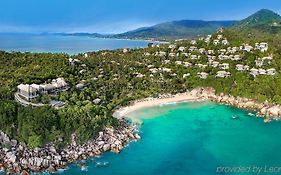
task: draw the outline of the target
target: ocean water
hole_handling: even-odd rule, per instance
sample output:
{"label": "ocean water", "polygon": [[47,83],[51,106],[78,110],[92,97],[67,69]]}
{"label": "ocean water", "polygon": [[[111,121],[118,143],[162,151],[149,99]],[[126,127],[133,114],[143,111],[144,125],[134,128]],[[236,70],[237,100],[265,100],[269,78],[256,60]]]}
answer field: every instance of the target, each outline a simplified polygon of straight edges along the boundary
{"label": "ocean water", "polygon": [[132,40],[110,39],[94,38],[78,36],[72,36],[50,35],[43,35],[21,34],[0,34],[0,50],[10,51],[33,52],[45,52],[60,53],[62,52],[70,54],[74,54],[86,52],[90,51],[105,50],[110,50],[122,48],[132,48],[147,47],[149,41],[137,40]]}
{"label": "ocean water", "polygon": [[[120,154],[116,154],[109,152],[104,154],[100,157],[96,157],[83,162],[70,165],[67,170],[56,173],[56,175],[219,175],[235,175],[239,174],[248,175],[264,174],[269,175],[281,175],[281,140],[281,123],[277,121],[265,124],[262,118],[251,117],[247,114],[252,111],[241,110],[237,108],[209,102],[187,102],[158,106],[144,109],[136,111],[130,114],[131,117],[136,118],[144,123],[140,128],[140,134],[143,138],[137,142],[131,142]],[[236,116],[236,120],[231,118]],[[269,172],[271,167],[273,172]],[[232,167],[232,173],[229,172]]]}
{"label": "ocean water", "polygon": [[[129,116],[137,118],[145,124],[140,127],[141,140],[137,142],[132,142],[118,155],[110,152],[105,154],[100,157],[91,159],[82,163],[84,165],[81,169],[81,163],[71,165],[68,169],[57,173],[63,175],[206,175],[227,174],[281,174],[281,169],[277,169],[281,164],[281,122],[263,123],[263,119],[249,116],[248,111],[209,102],[187,102],[153,107],[136,111]],[[275,167],[274,172],[268,172],[270,167]],[[259,168],[259,173],[254,167]],[[236,120],[231,118],[236,116]],[[230,173],[230,168],[234,172]]]}

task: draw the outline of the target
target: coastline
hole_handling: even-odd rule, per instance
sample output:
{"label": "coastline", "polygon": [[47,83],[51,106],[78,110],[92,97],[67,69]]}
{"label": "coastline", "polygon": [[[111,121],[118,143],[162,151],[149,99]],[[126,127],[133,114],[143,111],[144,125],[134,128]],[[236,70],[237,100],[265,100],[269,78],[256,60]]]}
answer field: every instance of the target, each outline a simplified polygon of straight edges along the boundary
{"label": "coastline", "polygon": [[133,102],[132,103],[131,105],[124,107],[122,107],[117,110],[113,113],[113,117],[117,118],[119,119],[124,117],[134,111],[145,108],[150,107],[156,106],[158,105],[162,105],[170,103],[185,102],[190,101],[190,102],[194,101],[198,101],[203,100],[199,97],[191,95],[193,94],[187,93],[179,93],[181,94],[171,95],[164,95],[158,98],[148,98],[141,100],[137,100]]}
{"label": "coastline", "polygon": [[188,102],[201,101],[210,101],[215,102],[221,104],[233,106],[239,108],[253,110],[257,112],[257,117],[263,117],[265,123],[271,122],[273,120],[277,120],[281,119],[281,105],[275,104],[271,104],[267,101],[260,103],[252,99],[245,98],[241,97],[235,97],[231,95],[227,95],[222,93],[216,96],[215,90],[210,87],[202,88],[204,87],[199,87],[187,92],[174,95],[169,94],[161,95],[157,98],[147,98],[140,100],[133,101],[130,105],[118,109],[113,113],[113,117],[118,118],[116,119],[126,118],[128,114],[132,113],[134,111],[144,108],[160,105],[171,103],[176,103],[188,101]]}
{"label": "coastline", "polygon": [[10,145],[10,149],[4,148],[0,148],[0,160],[4,160],[0,164],[0,170],[3,170],[9,173],[21,173],[26,175],[30,172],[41,172],[46,171],[51,172],[55,172],[59,169],[64,169],[69,165],[67,164],[75,162],[78,160],[84,160],[101,154],[108,151],[119,153],[131,140],[138,140],[142,138],[138,135],[138,129],[136,124],[129,123],[125,118],[132,112],[145,108],[172,103],[206,101],[211,101],[221,104],[233,106],[244,109],[249,109],[257,111],[257,117],[265,117],[264,122],[267,123],[274,119],[281,119],[281,105],[271,104],[267,102],[259,103],[254,100],[245,98],[222,94],[216,95],[214,88],[207,88],[199,87],[189,91],[174,95],[168,94],[164,95],[160,95],[156,98],[148,98],[134,101],[128,106],[119,108],[113,113],[113,117],[117,118],[120,123],[119,128],[106,128],[98,134],[96,138],[80,145],[76,143],[76,137],[75,132],[71,138],[71,144],[62,149],[56,149],[55,143],[51,143],[42,148],[29,149],[22,143],[20,143],[16,140],[11,139],[4,133],[0,131],[0,145]]}
{"label": "coastline", "polygon": [[126,120],[120,119],[118,128],[106,128],[98,133],[96,137],[82,144],[77,144],[77,137],[75,133],[72,134],[71,139],[71,143],[62,149],[57,148],[56,145],[58,143],[50,143],[41,148],[30,149],[23,143],[21,143],[16,140],[9,138],[9,136],[0,130],[0,143],[3,147],[0,148],[0,172],[3,171],[9,174],[17,174],[28,175],[31,173],[52,172],[50,173],[56,172],[61,169],[66,169],[69,164],[77,162],[79,160],[83,160],[100,155],[105,152],[111,151],[115,153],[119,153],[130,141],[136,141],[141,138],[138,133],[137,125],[129,123]]}

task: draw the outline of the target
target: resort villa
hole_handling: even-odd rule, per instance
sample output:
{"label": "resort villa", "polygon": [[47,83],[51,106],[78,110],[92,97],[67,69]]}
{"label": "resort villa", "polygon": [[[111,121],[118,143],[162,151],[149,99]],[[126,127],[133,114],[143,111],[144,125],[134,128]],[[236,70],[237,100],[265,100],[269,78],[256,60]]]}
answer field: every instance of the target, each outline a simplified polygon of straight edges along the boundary
{"label": "resort villa", "polygon": [[197,73],[197,74],[200,79],[206,79],[208,77],[208,73],[204,72],[201,72]]}
{"label": "resort villa", "polygon": [[260,50],[262,52],[266,52],[268,49],[268,43],[263,42],[261,43],[255,43],[255,45],[256,49]]}
{"label": "resort villa", "polygon": [[225,78],[230,76],[232,74],[230,72],[222,71],[218,71],[216,75],[216,77],[218,77]]}
{"label": "resort villa", "polygon": [[68,90],[69,88],[68,84],[67,84],[63,78],[59,78],[52,80],[52,82],[48,84],[39,84],[41,85],[35,84],[30,84],[32,85],[26,84],[21,84],[17,86],[18,92],[19,95],[29,101],[41,95],[42,94],[55,94],[59,92]]}

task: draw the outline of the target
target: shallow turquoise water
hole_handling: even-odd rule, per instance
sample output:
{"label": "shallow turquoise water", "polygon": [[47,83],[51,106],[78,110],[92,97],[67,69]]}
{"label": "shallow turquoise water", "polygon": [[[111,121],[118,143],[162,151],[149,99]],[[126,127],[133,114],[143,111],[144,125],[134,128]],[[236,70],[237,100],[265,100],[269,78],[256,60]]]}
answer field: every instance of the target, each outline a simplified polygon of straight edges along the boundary
{"label": "shallow turquoise water", "polygon": [[[281,173],[265,173],[265,166],[281,166],[281,122],[273,122],[265,125],[262,119],[247,116],[248,111],[209,102],[196,102],[194,103],[183,103],[166,105],[140,110],[129,115],[136,117],[140,117],[144,124],[140,129],[142,138],[140,141],[132,143],[118,155],[111,153],[106,153],[102,157],[93,159],[86,162],[87,167],[83,172],[78,165],[72,165],[66,170],[56,174],[69,175],[133,175],[204,175],[227,174],[258,174],[253,172],[237,173],[217,173],[217,167],[222,166],[240,167],[257,166],[262,166],[263,170],[261,174],[281,174]],[[96,162],[108,162],[107,166],[102,166],[96,167]],[[240,119],[232,119],[232,116],[236,116]]]}
{"label": "shallow turquoise water", "polygon": [[10,51],[33,52],[45,52],[60,53],[62,52],[70,54],[74,54],[91,51],[104,50],[110,50],[122,48],[130,48],[147,47],[149,41],[137,40],[126,40],[108,39],[96,38],[73,36],[47,35],[18,34],[17,34],[0,34],[0,50]]}

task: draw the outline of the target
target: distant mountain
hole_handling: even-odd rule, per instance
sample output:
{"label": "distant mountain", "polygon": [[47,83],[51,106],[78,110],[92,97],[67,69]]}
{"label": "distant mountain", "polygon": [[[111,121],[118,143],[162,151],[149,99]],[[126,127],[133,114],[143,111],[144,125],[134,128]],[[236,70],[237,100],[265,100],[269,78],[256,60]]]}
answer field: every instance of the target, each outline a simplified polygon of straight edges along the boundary
{"label": "distant mountain", "polygon": [[210,34],[214,32],[218,29],[222,27],[228,27],[234,24],[237,21],[212,21],[192,20],[183,20],[179,21],[175,21],[158,24],[154,26],[150,27],[145,27],[141,28],[121,34],[115,35],[113,36],[115,37],[126,38],[155,38],[159,39],[163,38],[167,39],[184,38],[192,38],[205,35]]}
{"label": "distant mountain", "polygon": [[266,9],[263,9],[241,21],[235,21],[231,20],[227,21],[214,21],[192,20],[185,20],[162,23],[149,27],[145,27],[130,31],[120,34],[112,35],[93,33],[82,33],[64,34],[62,35],[81,36],[95,37],[106,38],[117,38],[140,39],[169,39],[190,38],[194,38],[199,36],[203,36],[214,33],[218,29],[222,27],[230,30],[234,34],[238,34],[244,36],[254,37],[259,35],[265,37],[276,35],[281,35],[281,16],[274,12]]}
{"label": "distant mountain", "polygon": [[260,33],[271,34],[275,34],[281,31],[281,16],[278,14],[270,10],[264,9],[262,9],[254,14],[243,20],[242,20],[231,27],[231,29],[238,30],[236,31],[247,33]]}

